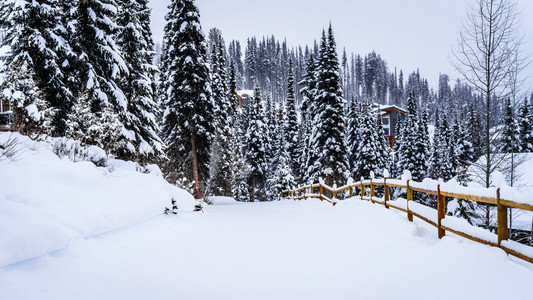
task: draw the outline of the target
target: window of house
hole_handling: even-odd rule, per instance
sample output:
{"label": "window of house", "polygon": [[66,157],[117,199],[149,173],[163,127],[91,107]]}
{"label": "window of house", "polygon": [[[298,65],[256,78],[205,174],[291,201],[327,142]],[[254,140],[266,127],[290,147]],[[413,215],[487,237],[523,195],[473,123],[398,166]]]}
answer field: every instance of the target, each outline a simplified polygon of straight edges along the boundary
{"label": "window of house", "polygon": [[386,136],[390,136],[390,132],[389,128],[384,128],[384,135]]}
{"label": "window of house", "polygon": [[389,125],[389,122],[390,118],[388,117],[384,117],[386,118],[382,118],[382,124],[385,126]]}

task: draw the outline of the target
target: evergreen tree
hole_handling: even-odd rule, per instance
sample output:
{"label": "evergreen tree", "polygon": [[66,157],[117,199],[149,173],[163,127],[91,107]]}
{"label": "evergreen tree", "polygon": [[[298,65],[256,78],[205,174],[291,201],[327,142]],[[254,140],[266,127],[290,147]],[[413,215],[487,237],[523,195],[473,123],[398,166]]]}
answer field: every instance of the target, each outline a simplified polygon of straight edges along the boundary
{"label": "evergreen tree", "polygon": [[408,102],[408,114],[406,118],[404,127],[402,129],[402,134],[401,141],[395,154],[396,156],[396,170],[400,175],[405,170],[411,171],[413,179],[419,181],[425,177],[427,170],[426,162],[427,160],[427,145],[423,144],[428,140],[424,138],[425,130],[419,123],[420,121],[418,117],[417,101],[414,93],[411,93]]}
{"label": "evergreen tree", "polygon": [[154,76],[155,68],[152,64],[153,56],[153,43],[150,25],[150,11],[147,6],[147,0],[119,0],[120,9],[117,18],[117,24],[120,28],[118,36],[117,43],[122,52],[129,73],[122,77],[119,84],[127,100],[127,113],[123,118],[125,129],[135,136],[131,140],[133,150],[122,158],[130,160],[136,160],[142,163],[153,162],[162,156],[162,142],[157,134],[159,130],[156,118],[159,107],[155,100],[152,80]]}
{"label": "evergreen tree", "polygon": [[[88,101],[91,106],[89,120],[97,120],[95,125],[83,124],[79,128],[92,128],[87,132],[79,131],[71,133],[70,137],[86,141],[86,143],[96,145],[106,150],[120,158],[127,158],[134,150],[133,143],[135,136],[125,129],[124,124],[127,115],[128,101],[118,84],[119,77],[128,74],[128,69],[119,48],[115,43],[115,39],[118,27],[114,22],[117,5],[114,0],[80,0],[77,5],[75,13],[75,34],[72,41],[73,49],[78,57],[75,67],[80,84],[77,90],[77,105],[81,104],[80,100]],[[110,131],[105,130],[105,122],[112,118],[120,128]],[[69,120],[69,122],[82,122],[85,118],[78,120]],[[112,112],[103,110],[113,108]],[[106,143],[109,139],[113,143]],[[114,116],[109,116],[110,112]],[[70,113],[70,117],[75,115]]]}
{"label": "evergreen tree", "polygon": [[373,113],[368,105],[364,105],[361,114],[359,125],[357,132],[359,142],[355,151],[351,153],[353,166],[352,169],[354,178],[360,178],[362,177],[369,178],[371,172],[378,174],[382,174],[387,165],[388,159],[388,152],[385,148],[385,143],[383,135],[381,131],[382,129],[381,118],[377,116]]}
{"label": "evergreen tree", "polygon": [[286,111],[285,126],[283,133],[286,144],[284,146],[288,155],[287,158],[288,168],[293,176],[300,167],[298,159],[300,155],[298,145],[298,118],[296,108],[296,104],[294,88],[293,64],[292,59],[289,62],[289,73],[287,87],[287,98],[285,108]]}
{"label": "evergreen tree", "polygon": [[301,118],[301,125],[299,128],[299,165],[302,171],[299,177],[299,182],[306,182],[314,180],[310,176],[308,171],[313,160],[310,156],[316,153],[310,149],[311,130],[316,110],[315,108],[316,104],[315,98],[316,92],[316,67],[314,59],[311,54],[307,62],[305,78],[299,83],[304,87],[299,91],[302,95],[302,101],[300,106]]}
{"label": "evergreen tree", "polygon": [[289,154],[286,147],[282,147],[279,156],[279,160],[274,172],[274,183],[273,188],[276,194],[278,194],[285,190],[293,188],[296,186],[296,181],[291,168],[290,163],[290,159]]}
{"label": "evergreen tree", "polygon": [[454,173],[452,162],[452,160],[450,156],[452,152],[450,142],[451,131],[449,127],[446,115],[444,114],[441,121],[438,124],[434,138],[432,155],[431,162],[431,174],[434,179],[442,179],[446,181],[450,180],[453,177]]}
{"label": "evergreen tree", "polygon": [[68,76],[65,72],[65,60],[73,55],[67,40],[67,33],[65,28],[62,24],[63,8],[60,1],[54,0],[35,0],[33,1],[6,1],[0,5],[0,28],[5,28],[7,32],[4,43],[10,45],[11,50],[6,62],[7,76],[2,88],[10,96],[13,103],[16,125],[24,133],[44,133],[52,135],[63,135],[66,128],[65,120],[73,99],[72,91],[65,84]]}
{"label": "evergreen tree", "polygon": [[317,72],[317,89],[315,98],[316,104],[316,114],[314,117],[313,128],[310,143],[312,151],[321,151],[317,153],[317,159],[310,164],[309,173],[313,180],[324,179],[326,184],[331,185],[335,183],[344,184],[348,173],[348,167],[345,162],[346,152],[343,109],[344,101],[342,97],[339,74],[339,65],[337,57],[336,47],[332,28],[330,24],[327,39],[324,31],[321,43],[319,62]]}
{"label": "evergreen tree", "polygon": [[200,190],[204,191],[209,175],[209,168],[214,129],[214,106],[211,96],[211,89],[209,83],[209,69],[207,61],[207,47],[204,36],[201,30],[198,11],[192,0],[173,0],[169,6],[170,11],[166,18],[168,22],[165,28],[164,42],[165,46],[162,61],[162,68],[163,72],[161,76],[162,100],[164,110],[162,134],[166,145],[166,155],[171,160],[168,164],[167,173],[168,178],[183,185],[192,183],[193,193],[196,198],[201,198]]}
{"label": "evergreen tree", "polygon": [[471,141],[472,145],[473,161],[477,160],[483,153],[483,141],[482,137],[483,137],[482,131],[481,120],[478,114],[475,110],[473,104],[470,104],[468,108],[467,117],[467,121],[466,130],[467,140]]}
{"label": "evergreen tree", "polygon": [[352,178],[360,178],[355,171],[356,166],[357,162],[357,150],[359,146],[361,139],[359,132],[360,127],[361,129],[360,120],[362,118],[360,110],[359,111],[360,104],[355,101],[355,99],[351,101],[351,102],[348,108],[347,119],[346,140],[347,156],[346,160],[348,164]]}
{"label": "evergreen tree", "polygon": [[232,127],[233,119],[233,109],[230,100],[232,95],[228,92],[227,81],[227,77],[225,67],[225,61],[224,48],[221,40],[220,40],[212,46],[211,60],[212,76],[211,82],[214,102],[216,128],[215,135],[215,139],[212,148],[211,175],[211,183],[210,190],[212,194],[219,195],[228,196],[232,195],[232,187],[233,169],[231,165],[233,153],[231,145],[233,131]]}
{"label": "evergreen tree", "polygon": [[519,114],[517,118],[519,129],[519,137],[521,149],[522,152],[533,152],[533,117],[531,112],[531,108],[526,98],[520,108]]}
{"label": "evergreen tree", "polygon": [[505,103],[505,113],[503,121],[503,128],[500,139],[500,143],[499,150],[504,153],[516,153],[521,152],[521,145],[519,128],[514,116],[513,106],[510,99],[507,99]]}
{"label": "evergreen tree", "polygon": [[456,122],[456,126],[454,126],[455,144],[453,148],[454,154],[456,158],[456,164],[455,168],[457,175],[458,182],[464,185],[470,181],[467,171],[468,167],[474,162],[474,154],[471,140],[468,135],[468,131],[462,123],[457,120]]}
{"label": "evergreen tree", "polygon": [[246,147],[246,132],[245,123],[243,119],[247,116],[242,112],[241,108],[238,108],[234,116],[234,133],[232,136],[232,143],[233,155],[232,168],[234,171],[233,182],[232,180],[233,197],[238,201],[246,202],[250,200],[248,181],[250,174],[250,166],[247,162],[245,153]]}
{"label": "evergreen tree", "polygon": [[256,200],[263,201],[269,200],[265,191],[266,186],[268,170],[267,136],[268,130],[264,121],[264,115],[262,107],[262,103],[261,89],[256,87],[253,99],[250,104],[249,124],[246,135],[246,149],[245,153],[247,163],[250,167],[250,172],[248,180],[248,184],[250,188],[251,202]]}

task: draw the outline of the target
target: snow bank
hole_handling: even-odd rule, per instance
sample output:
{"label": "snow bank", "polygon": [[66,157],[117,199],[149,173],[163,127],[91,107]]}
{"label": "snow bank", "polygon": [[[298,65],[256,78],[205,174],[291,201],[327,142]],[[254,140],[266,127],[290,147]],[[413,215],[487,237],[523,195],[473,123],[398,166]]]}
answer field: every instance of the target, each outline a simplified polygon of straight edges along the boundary
{"label": "snow bank", "polygon": [[210,201],[212,205],[236,205],[240,203],[236,201],[236,200],[230,197],[219,196],[215,196],[213,197],[209,197],[209,201]]}
{"label": "snow bank", "polygon": [[65,248],[73,239],[86,238],[107,232],[160,215],[170,203],[172,198],[176,199],[180,211],[193,210],[195,202],[190,194],[167,183],[161,176],[160,170],[155,166],[144,169],[145,173],[140,173],[138,164],[106,158],[100,149],[89,148],[85,151],[90,154],[88,159],[105,160],[105,167],[98,167],[91,161],[72,162],[67,155],[61,159],[54,152],[54,146],[49,142],[35,142],[24,136],[18,134],[0,133],[0,146],[10,139],[17,139],[17,153],[10,158],[3,156],[0,149],[0,230],[0,267],[42,255],[52,251]]}

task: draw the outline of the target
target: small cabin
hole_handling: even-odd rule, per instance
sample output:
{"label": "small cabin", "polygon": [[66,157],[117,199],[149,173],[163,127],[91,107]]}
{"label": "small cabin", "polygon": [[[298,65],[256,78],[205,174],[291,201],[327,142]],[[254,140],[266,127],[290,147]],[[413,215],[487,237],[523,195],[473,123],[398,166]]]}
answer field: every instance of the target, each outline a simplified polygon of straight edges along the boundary
{"label": "small cabin", "polygon": [[235,104],[240,108],[245,107],[253,97],[254,95],[254,91],[252,90],[239,90],[241,91],[237,91],[237,93],[235,96]]}
{"label": "small cabin", "polygon": [[395,147],[394,146],[395,139],[398,133],[396,131],[398,122],[403,122],[406,116],[407,112],[406,110],[394,105],[374,105],[374,108],[380,112],[383,129],[384,137],[391,142],[390,143],[391,147]]}

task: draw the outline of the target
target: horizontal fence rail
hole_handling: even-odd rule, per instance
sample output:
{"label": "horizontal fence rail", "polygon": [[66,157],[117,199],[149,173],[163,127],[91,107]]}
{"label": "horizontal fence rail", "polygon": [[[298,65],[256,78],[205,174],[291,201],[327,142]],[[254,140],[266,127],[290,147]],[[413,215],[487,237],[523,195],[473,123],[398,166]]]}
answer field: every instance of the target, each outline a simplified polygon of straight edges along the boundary
{"label": "horizontal fence rail", "polygon": [[[305,200],[309,198],[315,198],[331,203],[334,207],[340,199],[336,198],[338,194],[348,192],[343,198],[354,198],[356,189],[360,190],[358,197],[363,200],[382,205],[386,208],[391,208],[405,212],[409,221],[413,221],[414,216],[436,227],[440,238],[444,237],[447,231],[479,243],[500,248],[509,254],[529,262],[533,264],[533,247],[526,246],[513,241],[509,241],[508,222],[508,208],[515,208],[533,212],[533,205],[514,201],[510,199],[502,199],[500,188],[488,188],[481,193],[467,193],[454,191],[449,187],[443,187],[439,184],[428,185],[423,183],[410,180],[398,180],[385,178],[378,179],[363,180],[340,187],[331,187],[322,183],[312,184],[284,191],[277,197],[298,200]],[[447,222],[445,197],[449,197],[494,205],[497,207],[497,238],[481,236],[453,227],[454,222]],[[437,202],[436,217],[423,214],[409,208],[409,202],[413,200],[413,192],[437,196]],[[390,199],[390,187],[405,189],[407,194],[406,205],[402,207]],[[376,198],[375,191],[376,186],[383,186],[384,198]],[[417,204],[431,210],[435,211],[434,209],[421,204]],[[326,191],[332,194],[331,198],[326,195]],[[487,194],[494,193],[494,198]]]}

